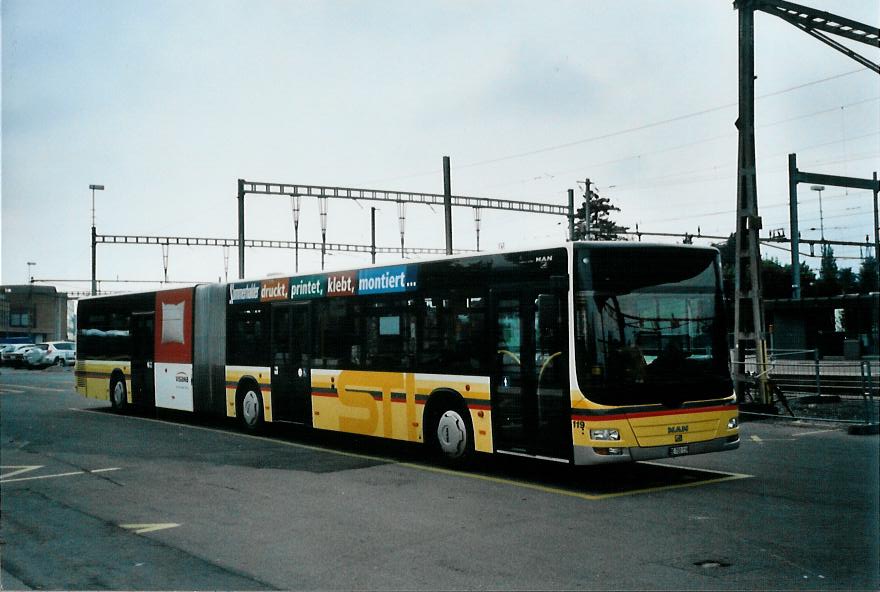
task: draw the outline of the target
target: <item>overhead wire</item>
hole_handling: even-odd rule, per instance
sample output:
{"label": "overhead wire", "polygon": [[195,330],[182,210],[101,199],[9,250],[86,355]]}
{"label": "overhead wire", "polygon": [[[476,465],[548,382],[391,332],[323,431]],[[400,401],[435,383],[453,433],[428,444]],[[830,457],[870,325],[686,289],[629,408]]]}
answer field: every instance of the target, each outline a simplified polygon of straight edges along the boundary
{"label": "overhead wire", "polygon": [[[459,165],[455,168],[461,169],[474,167],[533,155],[561,149],[645,130],[737,106],[737,101],[665,119],[590,137],[550,146],[490,159]],[[817,84],[851,75],[868,69],[862,68],[804,83],[755,97],[756,100],[775,96]]]}
{"label": "overhead wire", "polygon": [[[732,102],[664,119],[589,137],[512,154],[456,165],[457,170],[472,168],[549,152],[645,130],[697,117],[737,106],[738,102]],[[756,96],[756,100],[764,99],[845,77],[865,71],[871,71],[866,68],[860,68],[803,83]],[[430,171],[409,174],[369,181],[370,183],[394,181],[438,174],[438,168]]]}
{"label": "overhead wire", "polygon": [[[578,171],[590,170],[635,159],[664,153],[691,147],[727,138],[735,138],[737,133],[726,133],[682,144],[652,151],[638,153],[600,162],[583,165],[573,168],[546,173],[537,177],[532,177],[511,182],[506,182],[484,186],[484,189],[490,189],[524,184],[545,178],[559,176]],[[757,128],[767,128],[837,111],[841,109],[873,102],[880,101],[880,96],[861,100],[776,121],[758,125]],[[794,151],[799,152],[844,142],[851,142],[880,134],[880,130],[854,137],[846,138],[800,148]],[[716,165],[695,170],[698,172],[723,166],[729,167],[731,165]],[[613,185],[620,188],[621,184],[610,184],[605,187]],[[670,174],[674,176],[678,174]]]}

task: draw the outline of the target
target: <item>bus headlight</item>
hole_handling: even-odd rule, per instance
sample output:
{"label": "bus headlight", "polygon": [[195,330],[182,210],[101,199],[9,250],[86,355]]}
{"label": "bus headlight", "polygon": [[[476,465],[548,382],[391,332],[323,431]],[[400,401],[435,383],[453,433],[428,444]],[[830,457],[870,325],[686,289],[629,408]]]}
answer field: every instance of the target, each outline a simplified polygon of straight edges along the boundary
{"label": "bus headlight", "polygon": [[590,440],[620,440],[619,430],[615,429],[590,429]]}
{"label": "bus headlight", "polygon": [[736,429],[738,426],[738,419],[735,417],[729,419],[727,426],[728,430]]}

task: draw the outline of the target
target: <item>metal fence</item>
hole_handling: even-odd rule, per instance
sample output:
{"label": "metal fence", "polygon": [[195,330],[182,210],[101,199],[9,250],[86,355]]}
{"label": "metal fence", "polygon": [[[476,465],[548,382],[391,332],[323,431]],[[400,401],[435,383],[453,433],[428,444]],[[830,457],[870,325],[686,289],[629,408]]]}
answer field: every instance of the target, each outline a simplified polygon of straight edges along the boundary
{"label": "metal fence", "polygon": [[[767,376],[773,397],[774,415],[806,420],[836,422],[844,424],[876,424],[880,418],[880,362],[873,360],[845,360],[821,358],[816,350],[772,350],[769,356],[769,368]],[[742,403],[757,401],[757,389],[758,377],[755,356],[747,354],[743,366],[732,368],[736,373],[747,377],[741,395]]]}

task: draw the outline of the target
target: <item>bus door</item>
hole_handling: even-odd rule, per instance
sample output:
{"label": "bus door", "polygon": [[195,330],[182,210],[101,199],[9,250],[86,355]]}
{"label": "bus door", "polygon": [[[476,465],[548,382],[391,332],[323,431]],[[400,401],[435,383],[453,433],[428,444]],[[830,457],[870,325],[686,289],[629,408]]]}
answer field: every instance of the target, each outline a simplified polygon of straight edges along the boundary
{"label": "bus door", "polygon": [[134,405],[140,407],[153,407],[155,403],[154,372],[154,339],[155,313],[132,313],[130,324],[131,356],[131,372],[132,400]]}
{"label": "bus door", "polygon": [[493,315],[496,330],[495,361],[492,378],[492,402],[493,436],[497,450],[567,460],[571,456],[570,414],[570,400],[568,384],[567,315],[565,294],[549,290],[528,289],[530,290],[493,292]]}
{"label": "bus door", "polygon": [[286,303],[272,305],[272,379],[272,410],[273,420],[287,421],[311,425],[311,397],[310,374],[311,356],[310,303]]}

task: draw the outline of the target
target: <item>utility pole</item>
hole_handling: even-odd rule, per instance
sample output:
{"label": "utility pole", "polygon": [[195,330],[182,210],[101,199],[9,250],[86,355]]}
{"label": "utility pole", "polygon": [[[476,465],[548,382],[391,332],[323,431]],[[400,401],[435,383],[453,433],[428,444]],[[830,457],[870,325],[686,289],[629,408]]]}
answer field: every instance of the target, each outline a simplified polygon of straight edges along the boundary
{"label": "utility pole", "polygon": [[567,189],[568,201],[568,205],[570,213],[568,217],[569,229],[569,241],[576,241],[575,232],[574,200],[574,189]]}
{"label": "utility pole", "polygon": [[[768,362],[766,347],[761,272],[759,233],[762,225],[758,210],[754,125],[754,0],[737,0],[735,6],[739,13],[739,116],[736,123],[739,138],[738,148],[737,207],[735,254],[735,362],[734,382],[738,395],[742,401],[742,384],[745,367],[745,349],[749,343],[754,343],[755,359],[758,381],[758,397],[760,404],[768,405],[771,401],[767,380]],[[750,302],[751,319],[745,313]]]}
{"label": "utility pole", "polygon": [[321,270],[323,271],[325,266],[326,244],[327,219],[328,209],[328,201],[326,197],[319,198],[320,223],[321,225],[322,242],[321,255]]}
{"label": "utility pole", "polygon": [[238,192],[237,196],[238,202],[238,248],[239,270],[239,279],[243,279],[245,274],[245,217],[244,202],[245,196],[244,183],[244,179],[238,179]]}
{"label": "utility pole", "polygon": [[450,158],[447,156],[443,156],[443,170],[444,192],[445,239],[446,243],[446,255],[453,255],[452,222],[452,198],[451,185]]}
{"label": "utility pole", "polygon": [[476,251],[479,252],[480,250],[480,240],[481,218],[481,210],[479,207],[472,208],[473,210],[476,237]]}
{"label": "utility pole", "polygon": [[797,171],[796,154],[793,153],[788,155],[789,175],[789,192],[791,247],[792,293],[792,300],[801,300],[801,295],[799,249],[800,243],[797,198],[797,186],[796,175]]}
{"label": "utility pole", "polygon": [[[877,47],[880,29],[843,17],[796,4],[786,0],[734,0],[734,8],[739,11],[739,117],[736,123],[739,134],[737,202],[735,297],[735,330],[737,371],[734,375],[738,395],[743,394],[740,385],[744,359],[743,345],[753,340],[755,345],[760,402],[770,404],[767,379],[767,353],[765,347],[758,233],[761,227],[757,201],[754,130],[754,14],[756,10],[781,18],[813,37],[880,75],[880,66],[828,36],[830,34]],[[751,300],[752,332],[748,331],[748,323],[744,313],[744,300]],[[796,195],[790,198],[796,203]],[[792,239],[797,240],[795,231]]]}
{"label": "utility pole", "polygon": [[878,218],[878,191],[880,191],[880,183],[878,183],[878,175],[876,171],[873,174],[873,207],[874,229],[874,243],[877,284],[874,288],[880,291],[880,218]]}
{"label": "utility pole", "polygon": [[819,192],[820,198],[820,227],[821,237],[820,241],[809,241],[811,252],[815,242],[819,242],[822,246],[823,255],[830,244],[835,244],[847,245],[848,241],[832,241],[824,239],[824,225],[821,207],[821,190],[825,190],[825,185],[873,191],[874,223],[874,251],[877,262],[878,277],[880,277],[880,221],[878,221],[878,192],[880,188],[876,170],[871,179],[831,175],[800,171],[797,167],[796,154],[789,154],[789,177],[790,211],[792,239],[792,273],[793,299],[800,299],[800,287],[799,262],[796,256],[801,240],[797,228],[797,184],[802,183],[812,183],[811,189]]}
{"label": "utility pole", "polygon": [[91,211],[92,215],[91,234],[91,295],[93,296],[97,294],[96,268],[96,237],[95,212],[95,191],[97,190],[101,191],[105,189],[104,185],[94,184],[90,184],[89,187],[91,189],[92,197],[92,206]]}
{"label": "utility pole", "polygon": [[585,196],[584,194],[585,204],[585,240],[590,240],[591,232],[591,214],[590,201],[592,196],[591,189],[591,182],[589,178],[585,178]]}
{"label": "utility pole", "polygon": [[370,250],[371,254],[371,260],[374,265],[376,262],[376,208],[371,206],[371,246]]}
{"label": "utility pole", "polygon": [[295,272],[298,273],[299,247],[298,234],[301,206],[301,196],[291,196],[291,202],[294,226],[295,242]]}

